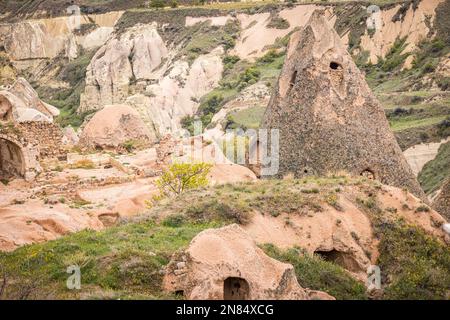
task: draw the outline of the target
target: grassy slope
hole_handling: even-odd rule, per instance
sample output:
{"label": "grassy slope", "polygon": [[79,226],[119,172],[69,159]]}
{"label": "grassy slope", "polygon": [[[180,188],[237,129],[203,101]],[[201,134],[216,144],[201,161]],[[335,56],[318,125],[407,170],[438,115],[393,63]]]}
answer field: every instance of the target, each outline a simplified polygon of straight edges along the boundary
{"label": "grassy slope", "polygon": [[88,52],[83,52],[75,59],[71,61],[60,58],[53,61],[53,65],[55,68],[59,68],[58,79],[69,84],[68,88],[54,88],[48,87],[43,84],[36,88],[40,98],[52,105],[60,109],[60,114],[57,118],[56,121],[63,127],[70,125],[75,128],[78,128],[82,123],[86,114],[76,114],[80,103],[80,96],[85,87],[85,79],[86,70],[95,52],[96,51],[90,51]]}
{"label": "grassy slope", "polygon": [[353,278],[344,270],[339,266],[324,260],[317,256],[305,253],[300,249],[294,248],[283,251],[268,243],[262,247],[266,254],[277,260],[287,263],[292,264],[294,267],[298,282],[302,287],[326,292],[333,296],[339,300],[344,300],[348,299],[355,300],[367,300],[366,287],[361,283]]}
{"label": "grassy slope", "polygon": [[[64,237],[55,241],[23,247],[10,254],[0,253],[0,270],[6,273],[8,282],[5,294],[6,298],[17,299],[28,298],[32,299],[37,298],[136,298],[149,299],[165,297],[172,298],[161,292],[161,286],[162,276],[159,271],[164,265],[168,263],[171,255],[177,250],[187,245],[194,236],[204,229],[217,226],[217,223],[189,223],[176,228],[170,226],[158,225],[149,220],[136,223],[130,223],[98,232],[90,231],[84,231]],[[68,290],[64,284],[67,278],[66,267],[75,264],[81,266],[82,290]]]}
{"label": "grassy slope", "polygon": [[[420,230],[391,219],[378,209],[376,198],[377,183],[361,179],[350,179],[346,177],[329,178],[311,178],[299,180],[272,180],[256,183],[228,184],[188,192],[175,199],[164,200],[150,212],[149,216],[99,232],[85,231],[66,236],[58,240],[23,247],[11,253],[0,253],[0,270],[6,271],[8,281],[6,298],[77,298],[81,297],[102,298],[172,298],[161,291],[161,268],[168,263],[171,254],[185,247],[196,234],[206,228],[215,227],[234,222],[242,224],[247,223],[254,210],[275,216],[281,213],[304,214],[321,211],[324,205],[335,205],[335,196],[344,185],[358,186],[361,191],[359,205],[371,219],[380,242],[380,263],[384,274],[390,275],[383,280],[384,285],[391,284],[392,290],[386,290],[385,298],[444,298],[444,290],[450,286],[450,250],[439,242],[427,236]],[[328,290],[339,298],[354,299],[366,298],[361,286],[350,278],[341,268],[314,257],[293,254],[294,251],[282,252],[266,245],[267,252],[278,259],[292,263],[296,269],[299,282],[313,289]],[[80,264],[82,275],[82,288],[80,292],[65,289],[65,282],[67,278],[66,267],[72,264]]]}
{"label": "grassy slope", "polygon": [[428,194],[432,193],[440,188],[446,180],[446,179],[450,178],[450,141],[441,146],[437,155],[435,159],[427,163],[419,174],[418,179],[421,184],[424,191]]}

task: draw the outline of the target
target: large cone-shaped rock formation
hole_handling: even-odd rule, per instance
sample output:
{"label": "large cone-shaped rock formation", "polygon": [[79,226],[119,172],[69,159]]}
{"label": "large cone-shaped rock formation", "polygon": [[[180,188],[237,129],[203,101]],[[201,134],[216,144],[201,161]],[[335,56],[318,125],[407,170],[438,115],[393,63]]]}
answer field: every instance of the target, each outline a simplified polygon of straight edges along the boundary
{"label": "large cone-shaped rock formation", "polygon": [[321,11],[316,11],[302,30],[292,35],[284,65],[274,94],[265,113],[262,124],[263,128],[280,130],[279,175],[293,173],[297,176],[309,174],[324,174],[344,170],[354,175],[363,175],[375,178],[386,184],[407,188],[418,197],[427,199],[413,174],[390,129],[382,107],[372,93],[363,76],[347,52],[338,35],[328,23]]}

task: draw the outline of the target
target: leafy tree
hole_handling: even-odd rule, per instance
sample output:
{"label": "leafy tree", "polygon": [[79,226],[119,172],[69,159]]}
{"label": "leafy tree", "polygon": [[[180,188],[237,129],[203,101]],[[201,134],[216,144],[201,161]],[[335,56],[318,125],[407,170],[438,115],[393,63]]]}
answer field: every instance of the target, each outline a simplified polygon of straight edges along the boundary
{"label": "leafy tree", "polygon": [[157,185],[160,192],[160,198],[176,195],[179,195],[187,190],[202,187],[208,184],[207,176],[212,166],[211,164],[203,163],[174,163],[168,168],[156,182]]}

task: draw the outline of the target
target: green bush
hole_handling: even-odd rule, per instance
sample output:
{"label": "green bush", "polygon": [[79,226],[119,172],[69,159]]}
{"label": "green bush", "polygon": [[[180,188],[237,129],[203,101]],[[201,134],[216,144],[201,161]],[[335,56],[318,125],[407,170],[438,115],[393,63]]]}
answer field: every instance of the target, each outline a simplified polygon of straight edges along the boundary
{"label": "green bush", "polygon": [[164,8],[166,5],[166,1],[164,0],[151,0],[149,6],[152,8]]}
{"label": "green bush", "polygon": [[402,221],[386,222],[388,221],[378,221],[376,224],[376,232],[380,235],[381,239],[379,246],[380,255],[378,260],[378,264],[383,274],[389,275],[383,285],[387,285],[384,291],[384,299],[406,299],[410,300],[423,299],[427,300],[436,299],[447,299],[450,286],[450,251],[448,247],[435,238],[427,234],[421,229],[417,227],[408,225]]}
{"label": "green bush", "polygon": [[268,28],[281,29],[288,29],[290,26],[289,22],[285,19],[277,15],[275,16],[273,16],[270,21],[267,25]]}
{"label": "green bush", "polygon": [[250,85],[254,84],[259,80],[261,73],[260,71],[253,67],[250,67],[245,70],[245,72],[240,75],[239,78],[237,85],[237,89],[240,91]]}
{"label": "green bush", "polygon": [[267,244],[262,247],[266,254],[277,260],[292,264],[294,267],[298,282],[302,287],[316,290],[325,291],[339,300],[344,299],[354,299],[363,300],[367,299],[365,286],[350,275],[341,267],[330,262],[325,261],[315,256],[310,255],[300,249],[291,249],[283,251],[270,244]]}
{"label": "green bush", "polygon": [[164,226],[176,228],[181,226],[186,222],[186,218],[185,215],[181,214],[172,214],[165,218],[162,223]]}

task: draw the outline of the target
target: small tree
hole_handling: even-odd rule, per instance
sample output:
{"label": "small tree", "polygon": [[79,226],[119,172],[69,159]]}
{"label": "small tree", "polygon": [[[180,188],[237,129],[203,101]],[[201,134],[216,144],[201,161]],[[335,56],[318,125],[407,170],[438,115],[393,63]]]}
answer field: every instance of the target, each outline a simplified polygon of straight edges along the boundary
{"label": "small tree", "polygon": [[174,163],[168,168],[156,182],[157,185],[160,192],[159,198],[180,194],[187,190],[205,186],[208,184],[207,176],[212,166],[211,164],[203,163]]}

